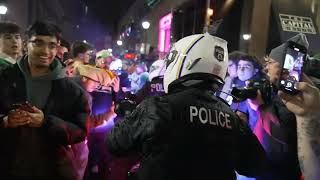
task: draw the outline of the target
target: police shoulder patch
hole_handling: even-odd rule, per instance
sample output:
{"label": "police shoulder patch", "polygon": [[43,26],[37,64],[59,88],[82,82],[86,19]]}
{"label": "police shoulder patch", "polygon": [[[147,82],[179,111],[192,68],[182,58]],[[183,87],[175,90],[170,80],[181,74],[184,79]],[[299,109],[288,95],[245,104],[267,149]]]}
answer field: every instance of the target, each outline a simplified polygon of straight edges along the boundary
{"label": "police shoulder patch", "polygon": [[220,62],[224,60],[224,49],[223,48],[219,46],[215,46],[214,51],[214,57]]}

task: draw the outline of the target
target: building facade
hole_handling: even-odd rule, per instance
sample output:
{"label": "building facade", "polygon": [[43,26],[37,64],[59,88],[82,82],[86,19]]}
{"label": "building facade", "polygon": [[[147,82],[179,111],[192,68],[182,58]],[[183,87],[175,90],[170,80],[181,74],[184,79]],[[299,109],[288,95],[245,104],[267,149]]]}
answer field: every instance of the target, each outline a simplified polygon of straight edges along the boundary
{"label": "building facade", "polygon": [[[213,23],[221,21],[215,35],[223,38],[228,41],[229,51],[238,50],[244,51],[262,58],[271,51],[270,50],[284,42],[289,38],[300,32],[307,35],[310,45],[310,52],[313,53],[320,49],[320,44],[318,26],[320,23],[320,13],[319,2],[315,0],[296,1],[292,0],[223,0],[210,0],[210,7],[213,11]],[[202,33],[205,27],[207,11],[207,1],[201,0],[148,0],[137,0],[135,7],[129,9],[128,13],[123,17],[119,24],[119,27],[123,26],[130,19],[138,24],[147,19],[151,24],[149,29],[143,32],[147,34],[147,40],[150,45],[157,48],[160,52],[168,50],[167,45],[172,43],[181,38],[193,34]],[[167,25],[170,21],[171,27],[162,28],[163,21],[160,20],[165,17],[172,17],[171,21],[166,19]],[[138,4],[144,7],[145,11],[141,11]],[[286,21],[282,18],[293,18],[292,20]],[[152,7],[148,6],[149,1],[153,2]],[[304,28],[299,26],[306,26]],[[168,37],[170,40],[168,44]]]}

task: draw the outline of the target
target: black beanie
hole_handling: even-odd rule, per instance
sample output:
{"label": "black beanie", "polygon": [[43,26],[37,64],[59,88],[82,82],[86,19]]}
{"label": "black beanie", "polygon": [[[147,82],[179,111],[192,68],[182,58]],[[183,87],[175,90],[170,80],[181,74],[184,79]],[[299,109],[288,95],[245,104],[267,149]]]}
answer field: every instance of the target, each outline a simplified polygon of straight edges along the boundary
{"label": "black beanie", "polygon": [[[279,46],[271,50],[269,57],[273,59],[278,62],[282,63],[281,61],[283,60],[284,52],[286,48],[286,43],[284,43]],[[288,41],[292,41],[305,47],[308,49],[309,45],[307,38],[305,35],[305,34],[300,33],[293,37],[287,40]]]}

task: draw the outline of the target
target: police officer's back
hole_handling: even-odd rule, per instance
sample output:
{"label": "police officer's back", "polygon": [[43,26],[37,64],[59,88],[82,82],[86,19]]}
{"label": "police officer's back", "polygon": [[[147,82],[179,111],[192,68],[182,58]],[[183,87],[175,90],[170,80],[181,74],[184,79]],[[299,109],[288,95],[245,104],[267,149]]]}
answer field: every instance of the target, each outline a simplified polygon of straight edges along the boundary
{"label": "police officer's back", "polygon": [[265,167],[265,154],[257,139],[245,124],[241,122],[225,103],[213,95],[213,89],[218,88],[226,74],[227,64],[227,52],[226,41],[207,34],[200,34],[186,37],[177,42],[171,50],[167,60],[167,69],[164,76],[164,87],[168,95],[161,97],[148,98],[140,104],[134,112],[123,121],[117,124],[108,137],[107,143],[111,152],[120,155],[126,155],[133,152],[140,152],[144,156],[138,173],[139,179],[145,180],[184,179],[217,179],[222,180],[235,179],[234,170],[243,175],[254,176],[262,173]]}

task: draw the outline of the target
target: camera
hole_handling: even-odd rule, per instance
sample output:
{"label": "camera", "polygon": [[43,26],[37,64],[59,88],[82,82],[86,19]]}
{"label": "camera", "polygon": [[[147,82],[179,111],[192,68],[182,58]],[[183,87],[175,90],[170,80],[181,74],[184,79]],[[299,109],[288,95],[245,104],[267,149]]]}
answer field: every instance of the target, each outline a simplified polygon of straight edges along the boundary
{"label": "camera", "polygon": [[307,56],[307,60],[304,68],[304,72],[309,76],[312,76],[317,78],[320,79],[320,59],[318,58]]}
{"label": "camera", "polygon": [[261,92],[262,98],[266,104],[271,102],[273,93],[275,88],[274,87],[270,81],[266,78],[262,78],[262,79],[250,80],[246,87],[240,88],[238,88],[236,87],[232,89],[231,94],[234,98],[233,102],[241,102],[246,100],[247,99],[251,99],[256,98],[258,94],[258,90]]}
{"label": "camera", "polygon": [[305,65],[304,68],[304,73],[309,76],[314,84],[320,89],[320,60],[319,56],[315,57],[311,57],[307,56],[307,60]]}
{"label": "camera", "polygon": [[125,94],[125,98],[116,102],[115,111],[116,114],[121,117],[124,117],[130,114],[136,108],[137,104],[135,100],[135,95],[129,92]]}

